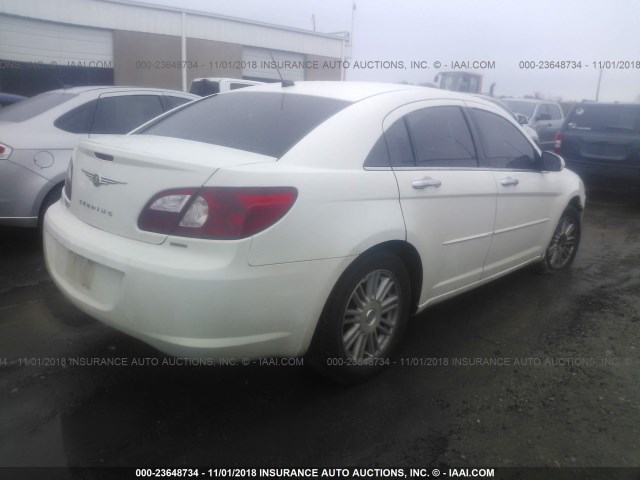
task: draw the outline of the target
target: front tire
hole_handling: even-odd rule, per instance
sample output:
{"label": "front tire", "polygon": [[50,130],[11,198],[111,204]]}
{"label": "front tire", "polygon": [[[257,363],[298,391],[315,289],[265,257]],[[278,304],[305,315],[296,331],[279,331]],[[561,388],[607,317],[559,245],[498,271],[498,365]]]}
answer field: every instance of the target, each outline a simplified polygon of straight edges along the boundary
{"label": "front tire", "polygon": [[397,256],[387,252],[377,252],[359,258],[349,267],[336,284],[320,319],[308,358],[316,370],[342,383],[355,383],[369,379],[390,363],[390,359],[397,349],[409,316],[410,300],[409,276],[403,263]]}
{"label": "front tire", "polygon": [[581,233],[581,220],[579,211],[574,207],[568,206],[563,213],[554,232],[551,240],[540,266],[541,273],[555,273],[568,267],[573,261],[577,252],[580,243]]}

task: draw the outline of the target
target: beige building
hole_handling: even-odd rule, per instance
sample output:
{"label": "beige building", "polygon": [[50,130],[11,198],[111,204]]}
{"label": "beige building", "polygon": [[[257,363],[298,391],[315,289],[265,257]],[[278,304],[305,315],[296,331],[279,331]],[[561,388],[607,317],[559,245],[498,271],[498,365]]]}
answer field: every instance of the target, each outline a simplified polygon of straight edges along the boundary
{"label": "beige building", "polygon": [[282,78],[289,80],[338,80],[342,78],[341,62],[348,54],[347,36],[321,33],[177,8],[153,6],[132,0],[0,0],[0,91],[30,95],[65,85],[109,84],[160,87],[186,90],[193,77],[228,77],[267,81]]}

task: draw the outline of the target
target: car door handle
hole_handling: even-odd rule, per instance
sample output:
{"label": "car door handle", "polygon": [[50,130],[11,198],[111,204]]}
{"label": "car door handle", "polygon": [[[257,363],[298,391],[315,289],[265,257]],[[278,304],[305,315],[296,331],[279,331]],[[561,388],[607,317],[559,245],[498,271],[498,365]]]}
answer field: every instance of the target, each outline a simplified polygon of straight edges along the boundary
{"label": "car door handle", "polygon": [[519,180],[515,179],[511,177],[507,177],[500,180],[501,185],[506,186],[514,186],[519,184]]}
{"label": "car door handle", "polygon": [[429,187],[433,187],[437,188],[441,186],[442,182],[439,180],[428,177],[417,180],[412,181],[412,187],[415,189],[423,189]]}

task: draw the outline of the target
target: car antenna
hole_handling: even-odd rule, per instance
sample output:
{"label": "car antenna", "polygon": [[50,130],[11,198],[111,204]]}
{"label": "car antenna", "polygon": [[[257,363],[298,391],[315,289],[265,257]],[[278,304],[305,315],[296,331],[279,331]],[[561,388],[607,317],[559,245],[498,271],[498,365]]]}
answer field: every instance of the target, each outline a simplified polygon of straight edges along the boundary
{"label": "car antenna", "polygon": [[269,55],[270,55],[273,62],[273,64],[280,78],[282,87],[290,87],[295,85],[294,81],[289,80],[285,80],[282,75],[275,59],[271,51],[269,51]]}

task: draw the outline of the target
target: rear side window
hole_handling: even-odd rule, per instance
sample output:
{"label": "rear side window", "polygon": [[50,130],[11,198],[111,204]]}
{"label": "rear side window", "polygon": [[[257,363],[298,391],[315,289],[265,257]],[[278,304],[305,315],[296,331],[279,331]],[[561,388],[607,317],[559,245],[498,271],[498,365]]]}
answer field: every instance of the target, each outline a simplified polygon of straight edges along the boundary
{"label": "rear side window", "polygon": [[159,97],[155,95],[125,95],[121,96],[106,97],[99,99],[96,113],[91,134],[122,134],[127,133],[149,120],[163,113],[162,105]]}
{"label": "rear side window", "polygon": [[392,166],[397,167],[412,167],[416,165],[413,149],[407,129],[405,119],[401,118],[394,123],[385,133],[385,137]]}
{"label": "rear side window", "polygon": [[490,167],[494,168],[517,169],[525,169],[529,170],[538,168],[538,158],[534,148],[520,131],[508,121],[500,116],[490,112],[474,108],[471,110],[474,122],[478,131],[484,156]]}
{"label": "rear side window", "polygon": [[77,94],[61,92],[47,92],[31,98],[3,108],[0,114],[0,120],[10,122],[21,122],[30,119],[64,103],[76,97]]}
{"label": "rear side window", "polygon": [[605,131],[627,132],[634,133],[640,133],[640,105],[624,105],[582,104],[575,107],[569,115],[566,126],[570,130]]}
{"label": "rear side window", "polygon": [[468,126],[460,108],[455,106],[439,106],[426,108],[409,113],[406,117],[407,123],[415,149],[416,159],[416,165],[420,167],[477,167],[476,153]]}
{"label": "rear side window", "polygon": [[228,147],[279,158],[317,126],[347,106],[349,102],[333,99],[303,95],[272,92],[251,92],[247,90],[240,90],[236,93],[217,95],[189,105],[161,119],[137,133],[179,138]]}
{"label": "rear side window", "polygon": [[54,121],[54,126],[70,133],[89,133],[91,129],[91,126],[94,114],[98,101],[96,100],[92,100],[67,112]]}

